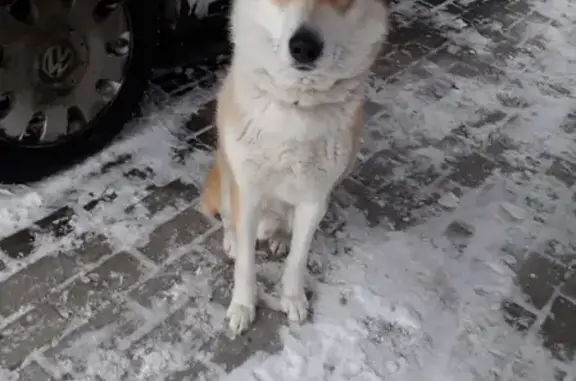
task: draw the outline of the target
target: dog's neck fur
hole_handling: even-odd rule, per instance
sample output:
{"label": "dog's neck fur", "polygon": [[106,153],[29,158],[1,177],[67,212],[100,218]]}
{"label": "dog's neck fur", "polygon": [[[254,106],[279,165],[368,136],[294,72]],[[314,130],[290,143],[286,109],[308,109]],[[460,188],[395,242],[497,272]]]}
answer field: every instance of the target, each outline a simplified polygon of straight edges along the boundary
{"label": "dog's neck fur", "polygon": [[353,77],[334,81],[330,86],[319,87],[312,84],[300,84],[293,86],[282,86],[275,82],[273,77],[265,69],[254,64],[255,56],[248,57],[241,54],[235,54],[232,61],[231,70],[235,82],[244,89],[251,89],[253,96],[259,98],[263,96],[293,107],[308,108],[325,105],[345,103],[359,101],[365,97],[365,83],[369,72],[362,73]]}

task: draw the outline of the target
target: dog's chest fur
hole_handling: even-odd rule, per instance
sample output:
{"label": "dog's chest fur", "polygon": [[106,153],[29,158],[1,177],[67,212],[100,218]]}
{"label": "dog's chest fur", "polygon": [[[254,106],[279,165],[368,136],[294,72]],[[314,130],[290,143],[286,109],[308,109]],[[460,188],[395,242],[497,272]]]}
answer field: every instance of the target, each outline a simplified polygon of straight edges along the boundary
{"label": "dog's chest fur", "polygon": [[301,108],[273,101],[263,96],[259,97],[237,99],[242,112],[241,124],[225,130],[224,142],[229,162],[239,182],[246,181],[256,185],[266,196],[277,198],[289,203],[296,203],[326,194],[346,170],[354,155],[353,129],[355,113],[359,102],[319,106],[311,108]]}

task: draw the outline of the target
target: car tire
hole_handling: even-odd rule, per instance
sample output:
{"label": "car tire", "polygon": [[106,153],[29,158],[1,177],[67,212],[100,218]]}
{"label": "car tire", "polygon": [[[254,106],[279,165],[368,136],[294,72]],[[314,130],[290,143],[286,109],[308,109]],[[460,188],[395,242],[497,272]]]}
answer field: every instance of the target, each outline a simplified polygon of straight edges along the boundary
{"label": "car tire", "polygon": [[0,138],[0,183],[9,184],[27,183],[40,180],[58,171],[69,168],[101,150],[119,134],[125,125],[139,110],[139,105],[148,86],[158,41],[158,24],[161,7],[160,0],[124,0],[123,5],[129,20],[132,43],[131,58],[125,67],[122,84],[114,100],[94,118],[86,129],[62,142],[49,146],[23,146]]}

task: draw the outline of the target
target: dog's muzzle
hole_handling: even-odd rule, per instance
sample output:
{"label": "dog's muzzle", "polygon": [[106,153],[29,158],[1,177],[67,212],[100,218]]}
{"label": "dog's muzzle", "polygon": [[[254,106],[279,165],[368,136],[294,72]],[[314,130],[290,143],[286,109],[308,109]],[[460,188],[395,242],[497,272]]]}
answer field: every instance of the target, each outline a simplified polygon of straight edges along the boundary
{"label": "dog's muzzle", "polygon": [[308,27],[302,26],[297,29],[290,39],[288,45],[290,53],[295,63],[295,67],[299,70],[305,71],[313,69],[315,63],[322,54],[324,45],[322,40],[316,32]]}

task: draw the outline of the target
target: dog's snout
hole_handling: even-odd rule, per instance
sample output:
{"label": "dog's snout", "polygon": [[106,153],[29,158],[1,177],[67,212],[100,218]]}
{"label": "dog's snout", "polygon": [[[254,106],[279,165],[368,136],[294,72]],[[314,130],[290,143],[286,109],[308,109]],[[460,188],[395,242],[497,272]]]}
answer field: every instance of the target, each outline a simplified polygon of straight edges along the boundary
{"label": "dog's snout", "polygon": [[307,67],[312,64],[321,56],[323,48],[323,43],[317,33],[310,29],[305,27],[300,27],[289,40],[289,50],[292,57],[296,62],[298,64],[305,65],[302,67]]}

